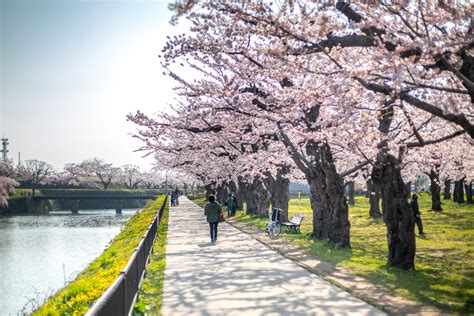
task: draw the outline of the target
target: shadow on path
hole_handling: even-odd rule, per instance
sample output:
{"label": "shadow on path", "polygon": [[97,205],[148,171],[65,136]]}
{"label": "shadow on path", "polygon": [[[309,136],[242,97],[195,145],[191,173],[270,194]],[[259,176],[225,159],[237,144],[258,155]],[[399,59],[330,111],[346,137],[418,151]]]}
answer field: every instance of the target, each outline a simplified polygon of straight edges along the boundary
{"label": "shadow on path", "polygon": [[170,214],[162,311],[162,315],[318,315],[384,315],[379,310],[312,274],[228,224],[220,222],[217,244],[212,244],[209,240],[209,227],[205,220],[202,209],[182,196],[180,206],[170,208]]}

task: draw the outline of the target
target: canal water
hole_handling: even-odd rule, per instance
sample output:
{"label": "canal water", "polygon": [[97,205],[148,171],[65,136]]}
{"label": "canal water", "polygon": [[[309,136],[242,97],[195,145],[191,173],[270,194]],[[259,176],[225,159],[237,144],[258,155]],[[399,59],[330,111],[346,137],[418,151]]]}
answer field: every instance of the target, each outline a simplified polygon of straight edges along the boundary
{"label": "canal water", "polygon": [[119,233],[121,225],[131,217],[136,210],[123,210],[122,215],[116,215],[115,210],[94,210],[92,211],[80,211],[78,215],[73,215],[69,212],[53,212],[45,216],[17,216],[0,218],[0,315],[21,315],[29,312],[35,304],[64,286],[67,282],[72,280],[94,259],[101,254],[113,237]]}

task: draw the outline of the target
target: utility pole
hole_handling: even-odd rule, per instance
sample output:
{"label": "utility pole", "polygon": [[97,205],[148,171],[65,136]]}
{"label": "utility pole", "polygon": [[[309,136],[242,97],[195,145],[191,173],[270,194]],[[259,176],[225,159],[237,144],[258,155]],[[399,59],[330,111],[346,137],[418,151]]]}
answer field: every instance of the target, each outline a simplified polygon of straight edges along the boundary
{"label": "utility pole", "polygon": [[8,139],[6,138],[2,138],[2,160],[4,163],[8,163],[8,159],[7,154],[9,152],[7,148],[7,147],[9,144]]}
{"label": "utility pole", "polygon": [[21,160],[20,151],[18,154],[18,168],[21,164]]}

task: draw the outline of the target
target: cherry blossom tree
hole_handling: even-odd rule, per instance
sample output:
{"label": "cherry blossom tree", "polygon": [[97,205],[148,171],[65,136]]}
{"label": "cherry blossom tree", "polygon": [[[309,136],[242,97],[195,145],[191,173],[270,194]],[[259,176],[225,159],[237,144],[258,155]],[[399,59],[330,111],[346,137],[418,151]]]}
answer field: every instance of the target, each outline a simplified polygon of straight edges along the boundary
{"label": "cherry blossom tree", "polygon": [[141,183],[145,180],[144,179],[141,172],[139,167],[135,165],[132,165],[128,164],[123,166],[122,165],[121,171],[119,176],[120,180],[119,180],[126,188],[131,189],[136,189],[139,185]]}
{"label": "cherry blossom tree", "polygon": [[[260,212],[267,209],[271,195],[272,178],[278,177],[278,170],[296,167],[304,174],[310,184],[314,236],[328,238],[339,247],[350,246],[348,210],[344,195],[344,177],[351,177],[363,167],[370,171],[364,173],[374,188],[374,206],[380,191],[384,221],[386,225],[390,264],[409,269],[414,268],[415,243],[413,215],[407,202],[408,191],[401,172],[415,149],[447,142],[463,134],[474,135],[472,123],[472,28],[470,23],[472,8],[467,4],[455,9],[446,5],[435,8],[423,3],[408,1],[405,7],[390,3],[382,3],[376,6],[338,2],[335,7],[300,1],[285,1],[280,4],[246,1],[236,2],[185,1],[175,4],[178,15],[187,13],[193,25],[191,34],[170,39],[163,52],[165,69],[179,84],[176,90],[180,98],[174,115],[162,114],[154,120],[141,113],[128,117],[143,128],[138,135],[145,143],[145,149],[155,152],[162,165],[193,174],[211,187],[221,188],[237,182],[239,189],[248,186],[247,192],[258,192],[259,205],[251,198],[245,197],[248,205]],[[193,69],[201,79],[189,80],[179,75],[177,64]],[[273,148],[277,149],[273,157],[266,154]],[[271,157],[271,164],[263,163],[266,157]]]}
{"label": "cherry blossom tree", "polygon": [[8,198],[10,193],[13,193],[15,187],[19,185],[19,183],[12,178],[14,174],[14,172],[13,168],[9,165],[2,163],[0,163],[0,207],[7,207],[8,205]]}
{"label": "cherry blossom tree", "polygon": [[141,182],[141,186],[147,189],[153,189],[157,187],[164,182],[165,182],[165,177],[164,177],[160,174],[159,173],[152,170],[152,171],[142,173],[141,176],[142,181]]}
{"label": "cherry blossom tree", "polygon": [[85,160],[78,165],[80,169],[80,175],[84,177],[93,177],[93,181],[101,185],[105,191],[111,183],[120,173],[120,169],[115,167],[110,163],[108,163],[101,159],[97,158],[92,158],[94,159]]}

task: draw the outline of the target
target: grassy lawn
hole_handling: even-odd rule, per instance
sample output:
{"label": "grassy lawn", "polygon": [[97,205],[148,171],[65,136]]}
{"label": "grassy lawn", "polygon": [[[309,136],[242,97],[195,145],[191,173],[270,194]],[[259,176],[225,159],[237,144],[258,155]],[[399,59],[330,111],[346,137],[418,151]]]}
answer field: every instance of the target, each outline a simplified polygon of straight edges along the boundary
{"label": "grassy lawn", "polygon": [[157,238],[154,245],[154,252],[151,256],[150,263],[147,267],[147,271],[146,278],[144,279],[140,289],[139,300],[135,305],[135,312],[148,315],[160,315],[162,299],[164,276],[166,261],[166,244],[168,228],[169,210],[169,204],[167,204],[160,225]]}
{"label": "grassy lawn", "polygon": [[206,197],[204,193],[200,193],[202,194],[188,195],[187,197],[194,202],[200,206],[203,207],[207,204]]}
{"label": "grassy lawn", "polygon": [[[19,198],[25,196],[31,196],[33,190],[31,189],[19,188],[15,188],[15,189],[14,193],[9,195],[9,199],[14,199]],[[37,189],[36,192],[36,194],[40,194],[41,190]]]}
{"label": "grassy lawn", "polygon": [[[395,268],[387,268],[386,263],[387,248],[386,229],[382,219],[374,220],[368,217],[369,201],[363,196],[356,197],[356,204],[350,207],[351,237],[352,249],[335,250],[326,240],[316,240],[306,237],[312,230],[312,213],[308,196],[302,196],[301,201],[294,197],[290,200],[290,219],[293,214],[301,213],[305,216],[301,228],[302,234],[282,233],[281,237],[304,248],[311,255],[320,260],[333,263],[376,284],[384,285],[395,294],[435,306],[448,312],[467,313],[474,313],[474,205],[458,204],[451,201],[443,201],[443,212],[429,212],[431,205],[430,195],[421,194],[419,201],[425,233],[424,237],[417,236],[416,271],[405,271]],[[237,219],[263,230],[268,220],[246,215],[239,211]]]}
{"label": "grassy lawn", "polygon": [[157,212],[163,203],[165,195],[159,197],[156,201],[148,203],[146,209],[134,215],[129,219],[120,232],[111,242],[108,248],[97,258],[72,282],[48,300],[43,306],[33,313],[33,315],[82,315],[88,310],[90,305],[101,296],[107,288],[111,285],[130,258],[134,250],[138,245],[147,228],[152,222]]}

